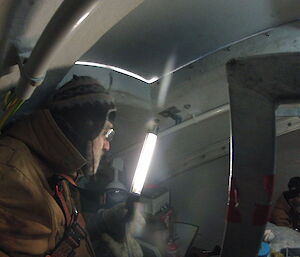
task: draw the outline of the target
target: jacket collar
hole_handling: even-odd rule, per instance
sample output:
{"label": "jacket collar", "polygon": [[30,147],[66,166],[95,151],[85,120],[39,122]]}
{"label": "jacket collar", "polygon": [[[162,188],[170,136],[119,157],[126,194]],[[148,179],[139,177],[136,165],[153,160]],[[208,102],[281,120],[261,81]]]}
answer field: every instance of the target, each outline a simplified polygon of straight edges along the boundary
{"label": "jacket collar", "polygon": [[86,160],[67,138],[60,129],[53,118],[49,110],[40,110],[14,123],[5,133],[7,135],[15,138],[21,141],[28,146],[30,150],[36,154],[52,168],[54,173],[61,173],[69,175],[72,174],[86,164]]}

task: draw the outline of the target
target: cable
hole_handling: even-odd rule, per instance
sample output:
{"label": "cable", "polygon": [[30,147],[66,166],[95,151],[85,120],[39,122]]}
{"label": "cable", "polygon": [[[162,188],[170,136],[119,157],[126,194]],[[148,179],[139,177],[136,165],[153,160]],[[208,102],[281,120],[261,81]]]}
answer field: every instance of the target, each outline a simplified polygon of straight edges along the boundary
{"label": "cable", "polygon": [[25,101],[21,99],[14,95],[12,96],[8,96],[8,97],[10,101],[8,102],[7,103],[4,108],[4,113],[0,119],[0,132],[4,126],[9,118],[19,109],[24,102]]}

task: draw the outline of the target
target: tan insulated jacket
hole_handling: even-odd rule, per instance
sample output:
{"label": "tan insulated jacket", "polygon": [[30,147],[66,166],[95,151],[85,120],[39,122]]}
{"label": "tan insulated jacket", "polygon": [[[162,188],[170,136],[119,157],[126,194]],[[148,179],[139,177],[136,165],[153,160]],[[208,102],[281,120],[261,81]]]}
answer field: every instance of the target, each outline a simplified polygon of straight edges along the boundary
{"label": "tan insulated jacket", "polygon": [[284,196],[284,194],[282,194],[276,202],[271,214],[271,222],[279,226],[283,226],[288,227],[294,229],[299,229],[300,227],[300,219],[295,215],[294,215],[292,209],[291,211],[291,207]]}
{"label": "tan insulated jacket", "polygon": [[292,228],[292,224],[290,219],[289,216],[289,212],[291,208],[288,203],[283,194],[278,198],[278,199],[275,204],[271,214],[271,222],[279,226],[283,226]]}
{"label": "tan insulated jacket", "polygon": [[[48,110],[43,110],[33,114],[22,120],[17,122],[0,137],[0,256],[11,256],[15,257],[28,256],[44,256],[47,251],[54,249],[57,244],[64,234],[65,226],[65,219],[62,210],[52,196],[52,192],[47,181],[52,175],[61,173],[68,175],[72,174],[83,166],[86,161],[59,129]],[[66,181],[64,182],[65,198],[71,212],[73,206],[79,207],[78,200],[79,193],[70,188]],[[93,255],[85,239],[76,250],[76,256],[88,257]]]}

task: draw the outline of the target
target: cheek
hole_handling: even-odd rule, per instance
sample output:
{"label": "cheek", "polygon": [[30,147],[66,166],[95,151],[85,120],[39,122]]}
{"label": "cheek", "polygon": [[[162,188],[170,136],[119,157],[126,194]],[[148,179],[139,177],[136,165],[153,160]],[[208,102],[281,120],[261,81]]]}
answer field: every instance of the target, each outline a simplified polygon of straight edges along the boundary
{"label": "cheek", "polygon": [[94,139],[93,143],[93,147],[94,153],[98,153],[101,152],[101,151],[103,147],[104,141],[101,136],[98,136],[98,137]]}

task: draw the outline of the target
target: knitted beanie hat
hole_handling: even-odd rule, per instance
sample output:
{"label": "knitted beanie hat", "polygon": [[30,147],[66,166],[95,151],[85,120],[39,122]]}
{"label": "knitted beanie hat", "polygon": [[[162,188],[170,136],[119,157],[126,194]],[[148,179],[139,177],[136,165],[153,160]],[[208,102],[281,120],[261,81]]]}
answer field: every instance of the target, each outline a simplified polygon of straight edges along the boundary
{"label": "knitted beanie hat", "polygon": [[48,105],[48,107],[58,125],[67,137],[82,154],[84,154],[87,142],[97,137],[103,128],[105,121],[114,122],[116,110],[113,97],[109,93],[109,92],[94,79],[87,76],[78,76],[74,75],[72,80],[68,82],[56,91],[53,95]]}

